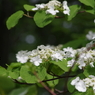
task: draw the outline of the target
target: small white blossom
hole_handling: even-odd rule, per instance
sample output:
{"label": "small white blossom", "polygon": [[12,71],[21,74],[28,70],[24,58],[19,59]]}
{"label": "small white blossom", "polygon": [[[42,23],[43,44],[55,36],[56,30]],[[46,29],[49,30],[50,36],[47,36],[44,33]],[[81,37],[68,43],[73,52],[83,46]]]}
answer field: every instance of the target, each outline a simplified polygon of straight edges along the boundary
{"label": "small white blossom", "polygon": [[72,67],[75,61],[75,59],[73,59],[69,61],[68,61],[67,65],[68,63],[67,67]]}
{"label": "small white blossom", "polygon": [[58,10],[55,10],[51,8],[47,10],[46,11],[47,15],[48,13],[53,15],[57,15],[55,14],[59,12]]}
{"label": "small white blossom", "polygon": [[36,7],[31,9],[33,10],[34,11],[45,8],[45,4],[36,4]]}
{"label": "small white blossom", "polygon": [[76,85],[76,84],[80,79],[81,78],[77,77],[73,80],[72,79],[71,85]]}
{"label": "small white blossom", "polygon": [[69,15],[70,15],[70,10],[67,4],[67,1],[63,1],[63,9],[64,9],[63,13]]}
{"label": "small white blossom", "polygon": [[20,51],[16,54],[17,62],[26,63],[29,58],[29,53],[26,51]]}
{"label": "small white blossom", "polygon": [[83,80],[80,80],[76,83],[75,88],[80,92],[86,92],[87,89],[85,84]]}
{"label": "small white blossom", "polygon": [[57,0],[52,0],[47,3],[45,4],[36,4],[36,7],[31,9],[34,11],[40,10],[44,9],[46,13],[47,14],[49,14],[56,15],[58,12],[59,14],[60,8],[63,9],[63,13],[69,15],[70,15],[70,10],[67,4],[67,1],[63,1],[63,4],[60,4],[62,3]]}
{"label": "small white blossom", "polygon": [[74,85],[76,89],[80,92],[86,92],[87,88],[86,87],[85,82],[78,77],[76,79],[72,80],[71,85]]}
{"label": "small white blossom", "polygon": [[60,8],[61,4],[59,1],[55,0],[52,0],[50,1],[45,5],[50,9],[52,9],[50,8],[57,9],[55,8],[59,6]]}
{"label": "small white blossom", "polygon": [[40,64],[41,62],[42,64],[42,60],[39,55],[38,56],[32,57],[30,60],[31,63],[32,61],[34,65],[39,66]]}
{"label": "small white blossom", "polygon": [[57,52],[51,55],[52,60],[62,60],[63,58],[63,56],[59,53]]}
{"label": "small white blossom", "polygon": [[88,40],[92,40],[93,37],[95,37],[95,33],[93,31],[89,31],[89,32],[86,36],[86,37]]}
{"label": "small white blossom", "polygon": [[68,48],[63,48],[63,50],[65,54],[66,57],[75,57],[75,56],[77,52],[76,50],[75,50],[71,47],[66,47]]}

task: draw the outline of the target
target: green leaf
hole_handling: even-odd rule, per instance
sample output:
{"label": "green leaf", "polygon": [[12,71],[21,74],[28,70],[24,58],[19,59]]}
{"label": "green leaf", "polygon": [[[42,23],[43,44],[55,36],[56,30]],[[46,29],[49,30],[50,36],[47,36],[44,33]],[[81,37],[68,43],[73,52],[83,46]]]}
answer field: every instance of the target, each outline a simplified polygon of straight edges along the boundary
{"label": "green leaf", "polygon": [[[60,79],[56,79],[56,80],[47,81],[47,82],[50,87],[54,87],[58,84],[59,80]],[[47,74],[46,78],[47,80],[52,79],[57,77],[50,76],[52,75]]]}
{"label": "green leaf", "polygon": [[75,88],[72,84],[71,86],[71,81],[75,79],[76,78],[73,78],[69,80],[67,84],[68,91],[71,93],[75,90]]}
{"label": "green leaf", "polygon": [[17,79],[19,76],[19,72],[22,64],[20,63],[11,63],[8,67],[7,69],[8,71],[9,76],[14,79]]}
{"label": "green leaf", "polygon": [[15,89],[12,91],[11,92],[9,95],[37,95],[37,89],[35,85],[32,86],[24,87],[23,87]]}
{"label": "green leaf", "polygon": [[95,12],[92,8],[92,10],[84,10],[87,12],[93,14],[95,13]]}
{"label": "green leaf", "polygon": [[79,0],[80,2],[88,6],[91,6],[93,9],[95,6],[95,1],[93,0]]}
{"label": "green leaf", "polygon": [[71,95],[86,95],[85,92],[82,92],[76,91]]}
{"label": "green leaf", "polygon": [[25,95],[38,95],[37,92],[37,87],[35,85],[31,85],[33,86],[30,86],[27,94]]}
{"label": "green leaf", "polygon": [[63,59],[62,61],[57,61],[59,62],[53,61],[50,62],[58,66],[63,70],[66,72],[70,70],[69,69],[71,68],[67,67],[67,60]]}
{"label": "green leaf", "polygon": [[[32,72],[32,70],[30,70],[30,68],[28,66],[25,65],[25,66],[22,66],[20,71],[20,75],[24,81],[25,80],[27,83],[37,83],[39,80],[40,79],[40,81],[44,80],[45,76],[46,76],[46,69],[44,67],[42,68],[41,67],[37,67],[36,70],[34,72],[36,72],[37,73],[37,76]],[[38,78],[40,78],[38,79]],[[38,77],[37,77],[38,76]]]}
{"label": "green leaf", "polygon": [[51,23],[54,18],[54,16],[50,14],[46,14],[46,12],[42,10],[39,11],[38,10],[34,16],[34,20],[37,26],[42,28],[50,23]]}
{"label": "green leaf", "polygon": [[82,92],[76,91],[71,95],[95,95],[95,94],[92,88],[88,88],[86,92]]}
{"label": "green leaf", "polygon": [[73,64],[75,65],[73,66],[71,71],[74,72],[75,72],[79,69],[77,64]]}
{"label": "green leaf", "polygon": [[87,77],[90,75],[94,75],[95,77],[95,67],[92,67],[88,65],[87,67],[86,65],[86,69],[85,67],[83,74]]}
{"label": "green leaf", "polygon": [[10,29],[16,25],[18,23],[19,19],[23,17],[24,12],[20,10],[21,11],[18,11],[11,15],[8,19],[6,23],[8,29]]}
{"label": "green leaf", "polygon": [[9,71],[9,76],[14,79],[17,79],[19,76],[19,71],[13,71],[15,72]]}
{"label": "green leaf", "polygon": [[6,92],[8,92],[14,88],[15,86],[14,82],[9,78],[8,77],[0,76],[0,89],[1,89]]}
{"label": "green leaf", "polygon": [[47,71],[48,73],[52,73],[56,75],[62,75],[64,72],[60,67],[55,64],[51,62],[51,63],[48,68]]}
{"label": "green leaf", "polygon": [[68,17],[68,21],[69,21],[76,16],[77,13],[81,7],[80,7],[77,5],[73,5],[69,7],[70,9],[70,15]]}
{"label": "green leaf", "polygon": [[9,66],[9,67],[14,68],[20,67],[22,64],[23,63],[14,62],[16,63],[11,63]]}
{"label": "green leaf", "polygon": [[25,3],[24,8],[26,11],[31,11],[33,10],[31,9],[36,7],[26,4]]}
{"label": "green leaf", "polygon": [[15,89],[8,95],[26,95],[28,91],[28,88],[17,88],[19,89]]}
{"label": "green leaf", "polygon": [[8,71],[4,68],[0,66],[0,76],[7,76],[8,75]]}
{"label": "green leaf", "polygon": [[77,47],[81,46],[84,41],[83,39],[76,39],[78,40],[74,40],[67,43],[63,45],[63,48],[70,47],[75,48],[79,48]]}

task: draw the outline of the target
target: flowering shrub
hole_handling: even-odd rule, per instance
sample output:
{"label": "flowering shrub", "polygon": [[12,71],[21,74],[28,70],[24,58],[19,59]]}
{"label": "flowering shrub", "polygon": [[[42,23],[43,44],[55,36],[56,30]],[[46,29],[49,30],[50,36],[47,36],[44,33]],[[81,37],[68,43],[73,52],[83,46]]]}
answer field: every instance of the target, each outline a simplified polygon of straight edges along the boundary
{"label": "flowering shrub", "polygon": [[[41,84],[51,95],[60,95],[65,93],[65,95],[69,93],[71,95],[95,95],[95,48],[94,50],[95,42],[95,34],[93,31],[89,31],[89,32],[85,37],[86,40],[90,40],[91,41],[84,46],[86,47],[80,47],[83,42],[84,44],[83,40],[79,39],[74,41],[72,41],[64,45],[53,46],[49,45],[41,45],[37,47],[38,48],[30,51],[26,50],[17,51],[19,52],[16,55],[17,62],[7,65],[7,69],[0,67],[0,81],[5,80],[7,85],[9,82],[10,86],[8,87],[4,87],[4,85],[0,84],[1,95],[5,95],[8,91],[9,95],[37,95],[37,89],[36,85],[37,83],[40,88]],[[85,12],[95,15],[95,1],[93,0],[79,0],[80,2],[86,6],[92,7],[91,8],[91,10],[82,9],[81,6],[75,5],[68,6],[67,1],[65,1],[61,2],[56,0],[52,0],[45,4],[37,4],[34,6],[29,5],[25,4],[23,8],[27,11],[26,15],[22,10],[18,11],[10,16],[7,21],[6,24],[7,24],[7,28],[10,29],[16,25],[20,18],[24,16],[31,18],[33,18],[35,22],[38,27],[42,28],[52,22],[54,18],[60,18],[59,13],[63,16],[63,15],[67,16],[67,20],[69,21],[76,16],[76,14],[82,10]],[[60,78],[66,78],[66,82],[62,82],[64,83],[62,84],[64,87],[63,91],[59,91],[56,87],[59,83]],[[18,84],[26,84],[23,88],[15,89],[16,86],[16,82]],[[33,17],[29,15],[29,11],[35,12],[34,16]],[[3,84],[4,84],[5,81],[3,81]],[[14,88],[15,90],[11,90]],[[27,86],[30,85],[32,86]]]}

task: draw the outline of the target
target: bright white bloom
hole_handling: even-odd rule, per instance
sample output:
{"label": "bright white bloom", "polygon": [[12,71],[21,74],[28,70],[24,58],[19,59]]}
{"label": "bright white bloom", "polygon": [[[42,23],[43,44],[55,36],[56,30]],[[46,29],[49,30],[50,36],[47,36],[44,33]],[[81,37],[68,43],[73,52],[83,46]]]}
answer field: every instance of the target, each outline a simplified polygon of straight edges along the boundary
{"label": "bright white bloom", "polygon": [[55,53],[51,55],[52,60],[62,60],[63,58],[63,57],[60,53],[56,52]]}
{"label": "bright white bloom", "polygon": [[79,66],[78,65],[79,69],[81,69],[86,66],[86,64],[83,59],[79,59],[77,62],[77,63]]}
{"label": "bright white bloom", "polygon": [[53,15],[55,15],[60,12],[57,10],[56,11],[56,7],[60,7],[61,5],[61,3],[60,2],[56,0],[51,0],[53,1],[48,1],[50,2],[46,4],[46,5],[48,9],[46,11],[47,15],[49,13]]}
{"label": "bright white bloom", "polygon": [[41,9],[44,9],[45,8],[45,4],[36,4],[36,7],[31,9],[34,11]]}
{"label": "bright white bloom", "polygon": [[31,63],[32,61],[34,65],[39,66],[40,64],[41,62],[42,64],[42,60],[39,55],[38,56],[32,57],[30,60]]}
{"label": "bright white bloom", "polygon": [[77,77],[73,80],[72,79],[71,85],[76,85],[76,84],[80,79],[81,78]]}
{"label": "bright white bloom", "polygon": [[93,31],[89,31],[89,32],[86,36],[86,37],[88,40],[92,40],[93,37],[95,37],[95,33]]}
{"label": "bright white bloom", "polygon": [[60,7],[61,5],[61,3],[59,1],[55,0],[50,0],[52,1],[48,1],[50,2],[45,5],[50,9],[52,8],[55,9],[57,8],[55,7]]}
{"label": "bright white bloom", "polygon": [[76,79],[72,80],[71,85],[74,85],[76,89],[80,92],[86,92],[87,89],[85,84],[83,80],[81,80],[78,76]]}
{"label": "bright white bloom", "polygon": [[67,67],[72,67],[75,61],[75,59],[73,59],[69,61],[68,61],[67,65],[68,63]]}
{"label": "bright white bloom", "polygon": [[88,50],[90,51],[86,51],[82,53],[79,53],[79,56],[77,62],[76,63],[80,66],[77,66],[81,69],[87,65],[91,65],[89,66],[94,67],[95,57],[95,51],[93,50]]}
{"label": "bright white bloom", "polygon": [[26,63],[29,58],[29,53],[26,51],[28,50],[24,51],[20,51],[16,54],[17,62]]}
{"label": "bright white bloom", "polygon": [[57,15],[55,14],[59,12],[58,10],[53,10],[55,9],[51,8],[47,10],[46,11],[47,15],[48,13],[53,15]]}
{"label": "bright white bloom", "polygon": [[63,1],[63,9],[64,9],[63,13],[69,15],[70,15],[70,10],[67,4],[67,1]]}
{"label": "bright white bloom", "polygon": [[91,75],[90,74],[89,78],[86,78],[82,80],[85,82],[86,87],[92,87],[95,94],[95,76]]}
{"label": "bright white bloom", "polygon": [[47,3],[45,4],[36,4],[36,7],[31,9],[34,11],[35,11],[43,9],[46,11],[46,14],[50,14],[55,15],[58,13],[59,13],[60,9],[59,11],[60,8],[64,10],[63,13],[69,15],[70,15],[70,10],[67,4],[67,1],[63,1],[63,4],[60,4],[62,3],[57,0],[52,0]]}
{"label": "bright white bloom", "polygon": [[76,50],[75,50],[71,47],[66,47],[68,48],[63,48],[63,50],[65,54],[66,57],[75,57],[75,56],[77,52]]}
{"label": "bright white bloom", "polygon": [[85,84],[83,80],[80,80],[76,83],[75,88],[80,92],[86,92],[87,89]]}

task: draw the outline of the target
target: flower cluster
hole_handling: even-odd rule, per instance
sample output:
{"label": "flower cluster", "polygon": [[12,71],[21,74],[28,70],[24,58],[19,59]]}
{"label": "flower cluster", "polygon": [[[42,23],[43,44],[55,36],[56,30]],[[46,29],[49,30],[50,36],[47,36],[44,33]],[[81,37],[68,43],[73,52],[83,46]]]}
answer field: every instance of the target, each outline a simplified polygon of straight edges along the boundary
{"label": "flower cluster", "polygon": [[[88,51],[86,47],[84,47],[80,49],[76,49],[76,50],[70,47],[64,48],[62,50],[62,46],[61,45],[54,47],[56,46],[49,46],[51,45],[43,46],[45,45],[41,45],[37,47],[38,48],[31,51],[26,51],[28,50],[24,51],[20,51],[16,54],[17,62],[26,63],[26,62],[30,62],[37,66],[39,66],[41,62],[42,63],[44,62],[42,61],[51,60],[58,61],[58,60],[62,61],[62,59],[66,59],[68,60],[67,65],[67,67],[72,67],[74,63],[75,65],[77,64],[80,70],[81,69],[85,67],[85,66],[90,65],[92,67],[94,67],[95,57],[95,50],[90,50]],[[78,55],[78,57],[76,60],[76,56]]]}
{"label": "flower cluster", "polygon": [[90,50],[88,51],[86,47],[83,48],[75,50],[77,51],[77,53],[78,57],[76,61],[74,56],[71,60],[68,61],[68,65],[66,66],[71,67],[74,63],[78,65],[79,69],[81,69],[88,65],[91,65],[89,66],[94,67],[95,57],[95,50]]}
{"label": "flower cluster", "polygon": [[77,77],[73,80],[72,79],[71,85],[75,86],[76,89],[80,92],[86,92],[87,90],[87,88],[92,87],[95,94],[95,76],[91,75],[89,77],[84,79],[79,79],[81,78]]}
{"label": "flower cluster", "polygon": [[35,11],[43,9],[45,9],[47,14],[50,13],[48,14],[57,15],[55,14],[59,13],[60,10],[62,10],[64,14],[70,15],[68,14],[70,14],[70,10],[67,4],[67,1],[63,1],[62,5],[61,2],[60,2],[56,0],[52,0],[47,3],[45,4],[36,4],[36,7],[31,10]]}
{"label": "flower cluster", "polygon": [[70,47],[64,48],[63,47],[63,51],[62,49],[61,51],[62,45],[59,45],[55,47],[56,46],[49,46],[51,45],[43,46],[45,45],[41,45],[37,47],[38,48],[31,51],[26,51],[28,50],[24,51],[20,51],[16,54],[17,62],[25,63],[29,61],[30,62],[37,66],[41,65],[39,64],[41,63],[45,60],[49,60],[49,59],[57,61],[59,60],[62,61],[62,59],[66,58],[64,59],[71,57],[69,58],[74,57],[75,57],[76,51]]}

